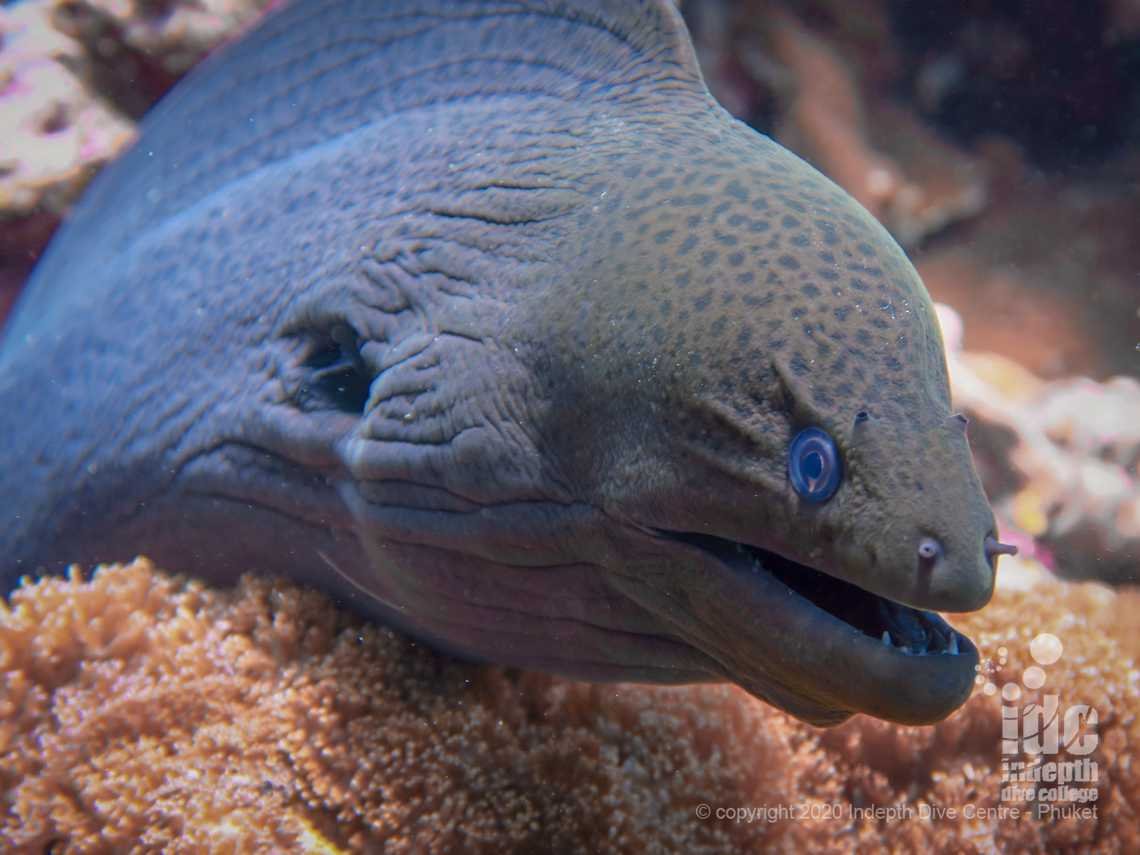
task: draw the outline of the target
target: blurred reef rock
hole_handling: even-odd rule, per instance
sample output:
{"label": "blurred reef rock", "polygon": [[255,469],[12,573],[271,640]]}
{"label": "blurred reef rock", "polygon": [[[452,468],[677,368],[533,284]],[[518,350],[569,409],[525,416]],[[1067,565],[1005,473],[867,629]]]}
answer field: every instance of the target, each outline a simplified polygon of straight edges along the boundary
{"label": "blurred reef rock", "polygon": [[[712,92],[732,113],[784,142],[845,186],[905,244],[935,298],[954,307],[965,335],[954,373],[959,404],[976,416],[975,439],[988,489],[1008,523],[1020,529],[1062,573],[1117,582],[1140,581],[1140,484],[1136,448],[1137,383],[1140,371],[1140,3],[1135,0],[928,0],[869,0],[856,6],[842,0],[682,0]],[[133,140],[138,119],[194,62],[253,23],[272,0],[25,0],[0,7],[0,320],[7,311],[55,227],[95,172]]]}
{"label": "blurred reef rock", "polygon": [[135,140],[137,120],[185,73],[221,42],[234,37],[259,17],[268,0],[29,0],[0,6],[0,190],[0,320],[4,316],[55,227],[95,173]]}
{"label": "blurred reef rock", "polygon": [[1060,574],[1072,578],[1095,578],[1114,583],[1140,583],[1140,418],[1140,381],[1122,375],[1102,383],[1085,377],[1045,382],[1008,357],[990,353],[961,351],[961,321],[951,308],[941,304],[938,309],[945,337],[955,402],[972,420],[968,432],[978,468],[1005,533]]}

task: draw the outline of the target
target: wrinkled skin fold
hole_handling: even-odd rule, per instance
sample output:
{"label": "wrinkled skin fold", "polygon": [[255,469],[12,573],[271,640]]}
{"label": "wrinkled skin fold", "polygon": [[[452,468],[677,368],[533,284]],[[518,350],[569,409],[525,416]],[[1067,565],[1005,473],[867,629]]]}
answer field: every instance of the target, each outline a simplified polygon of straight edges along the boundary
{"label": "wrinkled skin fold", "polygon": [[[147,553],[163,565],[226,582],[247,570],[288,575],[460,656],[603,680],[682,682],[726,679],[808,721],[830,725],[858,711],[911,724],[942,719],[968,696],[978,653],[930,610],[973,610],[988,601],[994,582],[994,523],[950,399],[940,333],[924,286],[896,243],[844,192],[788,151],[731,118],[706,92],[680,15],[667,0],[474,0],[465,3],[346,0],[298,0],[192,74],[147,119],[137,147],[99,178],[40,264],[0,343],[0,425],[13,453],[0,472],[0,567],[5,591],[23,575]],[[788,443],[806,426],[826,431],[843,461],[844,482],[826,503],[805,503],[788,482]]]}

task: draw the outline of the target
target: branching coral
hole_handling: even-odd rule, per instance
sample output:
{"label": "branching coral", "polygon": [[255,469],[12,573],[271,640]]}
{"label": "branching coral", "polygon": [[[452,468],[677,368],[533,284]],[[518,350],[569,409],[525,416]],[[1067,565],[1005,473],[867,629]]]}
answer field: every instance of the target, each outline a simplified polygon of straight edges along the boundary
{"label": "branching coral", "polygon": [[[1094,586],[1054,583],[1015,561],[1010,585],[987,610],[961,621],[990,660],[983,675],[996,683],[1018,678],[1029,638],[1046,630],[1064,639],[1065,656],[1049,669],[1049,687],[1070,702],[1092,703],[1100,715],[1098,818],[1076,821],[964,819],[964,806],[993,807],[999,798],[1000,724],[998,699],[979,691],[956,716],[933,728],[903,728],[860,717],[832,731],[815,731],[724,685],[676,688],[590,685],[450,661],[382,628],[362,625],[319,595],[282,583],[247,576],[234,590],[221,591],[161,574],[141,559],[126,567],[104,568],[93,578],[47,579],[19,588],[0,620],[0,848],[39,852],[53,842],[77,853],[141,847],[173,851],[378,850],[397,852],[522,851],[852,851],[883,843],[897,851],[1088,850],[1128,852],[1140,847],[1137,696],[1136,643],[1122,619],[1138,598]],[[915,815],[882,821],[851,813],[850,806],[911,806]],[[919,817],[922,804],[959,808],[958,819]],[[726,810],[754,808],[752,821],[728,820]]]}

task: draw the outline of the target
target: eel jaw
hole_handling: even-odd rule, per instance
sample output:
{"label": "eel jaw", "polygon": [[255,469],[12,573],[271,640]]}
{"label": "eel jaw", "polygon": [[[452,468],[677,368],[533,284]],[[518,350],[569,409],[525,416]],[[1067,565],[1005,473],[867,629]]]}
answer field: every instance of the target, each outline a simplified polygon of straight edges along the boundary
{"label": "eel jaw", "polygon": [[[763,659],[758,680],[749,679],[747,664],[735,655],[725,667],[729,678],[800,717],[823,725],[837,722],[855,711],[906,724],[930,724],[946,717],[965,701],[972,689],[979,659],[976,649],[969,639],[949,626],[939,615],[894,602],[836,577],[758,547],[706,535],[658,531],[676,544],[694,548],[719,566],[720,598],[732,597],[736,611],[749,606],[765,610],[768,621],[751,614],[751,629],[758,623],[771,629],[766,638],[748,632],[757,643],[755,654]],[[774,678],[780,684],[777,690],[765,690]],[[715,649],[704,651],[726,663]],[[815,645],[828,653],[814,656]]]}

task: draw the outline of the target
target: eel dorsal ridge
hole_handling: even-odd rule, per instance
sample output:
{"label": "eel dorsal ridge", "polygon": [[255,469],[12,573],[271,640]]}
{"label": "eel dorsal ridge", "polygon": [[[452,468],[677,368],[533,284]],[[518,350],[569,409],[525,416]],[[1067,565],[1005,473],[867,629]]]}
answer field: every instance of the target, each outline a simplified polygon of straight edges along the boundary
{"label": "eel dorsal ridge", "polygon": [[[672,0],[328,0],[290,4],[275,12],[243,39],[222,49],[190,73],[195,85],[179,87],[145,118],[140,142],[96,181],[68,229],[84,228],[84,237],[106,253],[256,171],[330,143],[358,129],[412,111],[485,100],[508,113],[543,103],[554,118],[561,107],[581,111],[593,101],[627,105],[632,115],[655,116],[687,96],[710,101],[682,17]],[[117,210],[112,223],[88,222],[87,212]]]}

